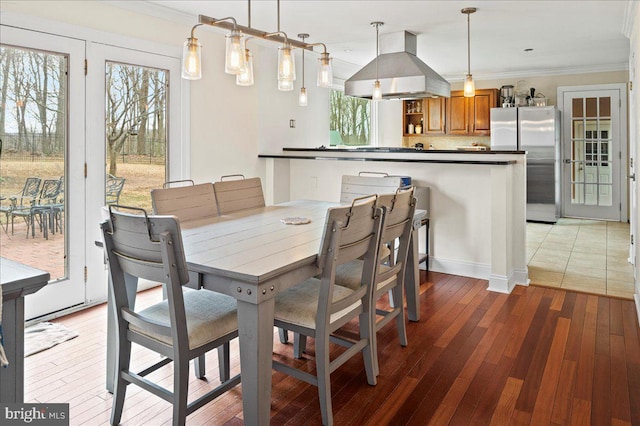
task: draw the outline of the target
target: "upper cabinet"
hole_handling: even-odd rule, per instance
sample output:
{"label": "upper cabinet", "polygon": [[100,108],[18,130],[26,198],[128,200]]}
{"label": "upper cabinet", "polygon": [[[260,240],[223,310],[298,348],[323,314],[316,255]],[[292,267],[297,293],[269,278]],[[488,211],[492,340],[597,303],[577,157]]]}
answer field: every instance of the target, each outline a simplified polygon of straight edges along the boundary
{"label": "upper cabinet", "polygon": [[475,97],[465,98],[462,91],[451,91],[451,97],[447,99],[446,122],[447,124],[446,129],[448,134],[465,135],[490,135],[490,109],[498,106],[499,94],[498,89],[477,89]]}
{"label": "upper cabinet", "polygon": [[403,101],[403,136],[452,134],[450,135],[490,135],[490,109],[496,107],[499,100],[499,89],[478,89],[474,98],[465,98],[462,91],[451,91],[451,98],[429,98]]}
{"label": "upper cabinet", "polygon": [[435,135],[445,133],[445,98],[426,98],[422,99],[403,101],[403,135],[406,136]]}

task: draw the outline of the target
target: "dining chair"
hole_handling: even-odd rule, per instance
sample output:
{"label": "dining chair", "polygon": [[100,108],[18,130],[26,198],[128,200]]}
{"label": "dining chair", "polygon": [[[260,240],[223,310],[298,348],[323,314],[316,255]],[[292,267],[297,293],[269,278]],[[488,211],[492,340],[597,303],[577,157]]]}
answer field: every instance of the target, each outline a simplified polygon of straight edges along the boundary
{"label": "dining chair", "polygon": [[[372,315],[370,311],[374,277],[383,211],[376,207],[376,196],[354,200],[350,206],[332,208],[328,210],[317,263],[321,271],[320,278],[311,278],[279,294],[275,301],[274,326],[315,339],[315,353],[316,375],[312,374],[274,359],[273,368],[318,387],[319,398],[323,425],[333,425],[330,374],[356,354],[362,353],[368,382],[371,386],[377,384],[374,364]],[[334,279],[337,267],[364,256],[359,285],[355,288],[349,288],[336,284]],[[337,336],[335,332],[352,320],[357,320],[359,329],[357,340],[352,340]],[[330,342],[348,348],[334,359],[330,359]]]}
{"label": "dining chair", "polygon": [[[399,343],[403,346],[407,346],[407,341],[403,294],[405,271],[413,227],[413,220],[416,203],[414,196],[414,188],[404,190],[399,188],[395,194],[384,194],[378,196],[378,206],[384,209],[384,222],[381,233],[381,246],[386,244],[392,247],[398,247],[391,255],[385,258],[385,262],[380,262],[374,277],[374,286],[371,311],[375,330],[373,343],[376,374],[378,372],[377,341],[375,334],[395,318]],[[364,262],[359,259],[339,266],[336,270],[335,280],[337,284],[347,288],[356,289],[360,284],[361,271],[364,266]],[[386,294],[389,294],[390,309],[376,308],[377,301]]]}
{"label": "dining chair", "polygon": [[[211,183],[193,184],[192,180],[186,181],[173,181],[165,183],[163,189],[153,189],[151,192],[152,205],[154,214],[167,215],[176,215],[181,222],[219,216],[218,212],[213,184]],[[171,187],[170,184],[178,182],[191,182],[192,185]]]}
{"label": "dining chair", "polygon": [[[226,345],[238,335],[237,324],[236,302],[234,298],[207,290],[182,289],[189,279],[178,218],[171,216],[148,216],[143,209],[120,206],[109,206],[109,219],[101,224],[110,277],[109,283],[114,299],[117,327],[117,365],[110,424],[119,424],[122,414],[127,386],[132,383],[173,404],[173,425],[184,425],[188,415],[240,383],[240,375],[229,378],[229,369],[219,371],[221,384],[188,404],[189,361],[198,357],[215,348]],[[139,311],[134,311],[130,306],[125,285],[125,275],[166,283],[167,299]],[[161,354],[161,360],[139,372],[130,371],[132,342]],[[173,392],[144,377],[173,361]],[[142,214],[124,213],[121,209],[128,209]]]}
{"label": "dining chair", "polygon": [[265,206],[265,203],[261,181],[259,177],[246,179],[242,174],[222,176],[219,182],[214,182],[215,195],[219,214],[226,214],[242,210]]}

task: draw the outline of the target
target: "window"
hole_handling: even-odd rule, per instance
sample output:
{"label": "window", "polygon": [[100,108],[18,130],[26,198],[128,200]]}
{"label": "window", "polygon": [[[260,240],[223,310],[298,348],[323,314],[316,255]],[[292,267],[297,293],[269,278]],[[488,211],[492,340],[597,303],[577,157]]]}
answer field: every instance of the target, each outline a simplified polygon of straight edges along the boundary
{"label": "window", "polygon": [[330,94],[330,145],[362,146],[371,144],[371,100],[346,96],[342,91],[332,90]]}

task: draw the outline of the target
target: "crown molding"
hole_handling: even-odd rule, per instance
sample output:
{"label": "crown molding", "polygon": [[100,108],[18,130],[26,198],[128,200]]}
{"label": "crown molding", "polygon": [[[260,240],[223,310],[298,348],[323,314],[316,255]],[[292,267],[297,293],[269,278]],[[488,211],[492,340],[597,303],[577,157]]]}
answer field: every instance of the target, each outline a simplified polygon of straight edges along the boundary
{"label": "crown molding", "polygon": [[[585,74],[607,72],[628,71],[628,63],[621,63],[617,64],[607,64],[585,67],[546,68],[546,69],[527,70],[479,73],[475,72],[473,74],[475,80],[488,80],[508,78],[525,78],[549,76],[560,75]],[[454,76],[450,75],[443,75],[444,78],[451,83],[460,82],[464,81],[464,77],[461,73]]]}
{"label": "crown molding", "polygon": [[108,5],[144,15],[177,23],[181,23],[187,25],[194,25],[198,23],[198,16],[196,15],[163,6],[159,4],[140,0],[119,0],[115,1],[111,0],[97,0],[100,2]]}

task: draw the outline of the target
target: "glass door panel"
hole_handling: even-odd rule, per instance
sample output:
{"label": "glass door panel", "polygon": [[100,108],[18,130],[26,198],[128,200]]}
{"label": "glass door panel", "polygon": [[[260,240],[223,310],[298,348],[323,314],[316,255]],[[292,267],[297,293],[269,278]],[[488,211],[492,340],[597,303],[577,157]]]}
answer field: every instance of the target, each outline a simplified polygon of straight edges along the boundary
{"label": "glass door panel", "polygon": [[591,92],[587,95],[579,93],[565,93],[565,104],[570,108],[567,115],[571,118],[568,137],[570,143],[564,145],[571,147],[565,155],[565,163],[571,166],[565,168],[565,197],[563,203],[564,215],[571,216],[610,219],[620,219],[619,161],[620,141],[616,140],[613,130],[615,130],[614,121],[618,122],[618,117],[612,117],[612,113],[618,113],[618,110],[612,110],[612,105],[618,104],[617,91],[602,91],[600,92]]}
{"label": "glass door panel", "polygon": [[166,179],[167,105],[167,95],[166,91],[168,71],[164,70],[107,61],[105,66],[106,110],[105,122],[106,136],[106,193],[105,204],[120,204],[143,208],[149,212],[153,211],[149,192],[155,188],[161,188]]}

